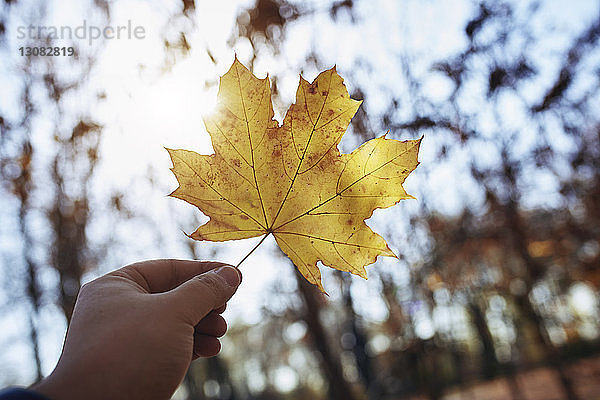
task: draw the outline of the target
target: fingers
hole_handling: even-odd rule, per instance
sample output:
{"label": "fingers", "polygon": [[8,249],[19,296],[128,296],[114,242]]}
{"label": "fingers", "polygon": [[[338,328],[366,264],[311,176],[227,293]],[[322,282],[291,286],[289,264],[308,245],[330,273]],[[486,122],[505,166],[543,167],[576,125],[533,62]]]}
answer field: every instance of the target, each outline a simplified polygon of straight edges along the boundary
{"label": "fingers", "polygon": [[200,357],[210,357],[214,356],[218,354],[221,348],[221,344],[219,340],[214,336],[202,335],[195,335],[194,338],[193,355],[193,359],[196,359]]}
{"label": "fingers", "polygon": [[215,309],[214,312],[219,313],[217,314],[221,314],[226,310],[227,304],[224,305]]}
{"label": "fingers", "polygon": [[241,273],[236,268],[229,266],[222,266],[191,278],[176,288],[164,294],[166,299],[170,304],[168,306],[189,324],[195,326],[212,311],[222,308],[235,292],[241,281]]}
{"label": "fingers", "polygon": [[194,332],[196,336],[198,334],[219,337],[223,336],[226,332],[227,328],[227,324],[224,318],[220,315],[214,311],[213,311],[200,321],[195,327]]}
{"label": "fingers", "polygon": [[183,260],[171,259],[154,259],[130,264],[110,274],[123,276],[134,281],[142,287],[149,293],[159,293],[171,290],[195,276],[228,264],[210,261]]}
{"label": "fingers", "polygon": [[193,359],[201,357],[211,357],[216,355],[220,352],[221,345],[218,339],[226,333],[227,327],[225,319],[215,311],[212,311],[195,326],[194,333]]}

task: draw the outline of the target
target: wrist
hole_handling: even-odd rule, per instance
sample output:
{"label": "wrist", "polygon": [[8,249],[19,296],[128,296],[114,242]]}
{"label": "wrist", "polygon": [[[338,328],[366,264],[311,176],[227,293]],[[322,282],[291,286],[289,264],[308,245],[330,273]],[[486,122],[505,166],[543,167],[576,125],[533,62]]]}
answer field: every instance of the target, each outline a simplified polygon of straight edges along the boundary
{"label": "wrist", "polygon": [[45,378],[29,387],[28,390],[29,390],[46,398],[49,400],[62,400],[62,398],[58,395],[56,390],[53,385],[50,381],[50,376]]}
{"label": "wrist", "polygon": [[30,387],[29,390],[30,390],[45,397],[49,400],[65,400],[86,399],[93,400],[95,399],[89,391],[82,391],[82,384],[85,385],[81,380],[74,378],[65,379],[55,369],[50,375]]}
{"label": "wrist", "polygon": [[69,400],[76,397],[72,390],[66,382],[61,382],[55,375],[55,371],[48,376],[30,387],[28,389],[40,395],[45,397],[49,400]]}

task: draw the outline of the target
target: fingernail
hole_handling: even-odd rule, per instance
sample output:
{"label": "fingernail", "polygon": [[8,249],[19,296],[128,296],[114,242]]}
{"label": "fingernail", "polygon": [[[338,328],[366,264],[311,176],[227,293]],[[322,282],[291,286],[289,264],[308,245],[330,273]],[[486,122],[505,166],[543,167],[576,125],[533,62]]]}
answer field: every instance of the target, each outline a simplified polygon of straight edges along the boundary
{"label": "fingernail", "polygon": [[230,287],[234,287],[239,285],[241,281],[241,276],[239,272],[236,268],[228,266],[222,266],[213,271],[218,274],[224,278]]}

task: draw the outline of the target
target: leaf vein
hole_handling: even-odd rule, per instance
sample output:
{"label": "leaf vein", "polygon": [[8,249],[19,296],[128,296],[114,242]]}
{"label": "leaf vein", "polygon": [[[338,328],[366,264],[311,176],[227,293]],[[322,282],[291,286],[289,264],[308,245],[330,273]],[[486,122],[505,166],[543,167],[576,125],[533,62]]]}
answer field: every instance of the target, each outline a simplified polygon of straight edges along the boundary
{"label": "leaf vein", "polygon": [[251,166],[253,173],[254,181],[262,211],[265,222],[265,226],[269,224],[266,217],[266,213],[256,175],[256,170],[254,164],[254,150],[252,144],[252,137],[250,129],[249,120],[246,112],[246,108],[244,100],[244,96],[242,90],[242,85],[239,73],[239,69],[236,67],[236,72],[239,85],[238,84],[240,95],[240,100],[242,104],[242,108],[244,113],[250,148],[251,156]]}
{"label": "leaf vein", "polygon": [[[307,211],[299,215],[280,225],[273,229],[274,231],[306,215],[312,211],[326,204],[341,195],[345,191],[368,176],[374,173],[399,157],[403,156],[405,154],[417,145],[418,142],[414,142],[416,143],[410,148],[405,150],[397,155],[391,159],[367,174],[360,177],[350,184],[345,188],[343,190],[339,191],[333,196]],[[381,196],[382,197],[395,197],[391,195]],[[375,196],[365,195],[365,197],[377,197]],[[345,196],[348,197],[361,197],[359,196]]]}
{"label": "leaf vein", "polygon": [[335,244],[368,249],[382,251],[386,251],[386,249],[377,247],[362,245],[361,244],[347,243],[342,241],[324,238],[312,235],[300,233],[301,232],[283,231],[274,232],[274,235],[295,235],[304,237],[312,239],[319,240]]}
{"label": "leaf vein", "polygon": [[[202,182],[216,193],[221,198],[246,215],[257,223],[261,228],[266,229],[266,228],[251,215],[239,207],[223,195],[217,190],[198,173],[184,158],[178,157],[183,163],[187,165]],[[176,155],[173,156],[177,157]]]}
{"label": "leaf vein", "polygon": [[[293,177],[287,192],[273,220],[272,226],[274,226],[277,219],[289,195],[297,177],[303,162],[311,140],[313,135],[315,131],[316,121],[313,126],[305,147],[301,158],[296,171]],[[331,87],[331,79],[332,71],[330,71],[330,75],[327,92],[325,99],[322,105],[318,115],[317,120],[318,121],[321,115],[324,108],[326,102],[328,98]],[[308,106],[306,106],[308,116],[310,120],[310,114],[308,111]],[[304,91],[305,102],[305,106],[306,104],[306,93]]]}

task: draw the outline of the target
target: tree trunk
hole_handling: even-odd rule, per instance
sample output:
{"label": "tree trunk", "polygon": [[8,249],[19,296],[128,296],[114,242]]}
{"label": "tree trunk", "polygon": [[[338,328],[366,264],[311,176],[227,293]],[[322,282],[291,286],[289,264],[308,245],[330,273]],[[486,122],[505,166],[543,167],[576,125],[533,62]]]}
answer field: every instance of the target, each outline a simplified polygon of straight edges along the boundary
{"label": "tree trunk", "polygon": [[304,302],[305,308],[302,316],[308,327],[313,342],[315,347],[321,355],[320,362],[324,373],[329,383],[329,399],[336,400],[354,400],[355,398],[343,376],[341,363],[338,357],[335,357],[327,340],[325,330],[319,318],[320,307],[317,298],[320,294],[315,286],[306,281],[306,280],[294,266],[299,291]]}
{"label": "tree trunk", "polygon": [[183,384],[186,389],[187,393],[187,400],[206,400],[201,382],[197,379],[200,374],[198,370],[198,362],[191,364],[184,378]]}
{"label": "tree trunk", "polygon": [[350,291],[351,281],[351,277],[344,273],[339,272],[339,277],[342,284],[342,295],[348,319],[350,331],[355,340],[352,350],[355,358],[360,377],[363,382],[367,392],[368,399],[373,400],[381,398],[381,392],[373,370],[371,359],[367,353],[366,349],[367,343],[367,337],[355,312],[353,301]]}
{"label": "tree trunk", "polygon": [[525,318],[533,323],[535,328],[534,331],[537,341],[542,347],[547,362],[557,373],[564,392],[565,397],[569,400],[580,400],[576,392],[573,383],[566,370],[565,366],[557,349],[551,342],[543,324],[543,320],[535,310],[528,296],[529,290],[526,294],[517,296],[516,300],[519,307]]}
{"label": "tree trunk", "polygon": [[525,318],[534,324],[536,337],[543,349],[548,363],[556,370],[565,395],[568,400],[579,400],[579,396],[576,393],[573,383],[566,370],[557,349],[551,342],[548,336],[545,328],[543,319],[536,311],[529,297],[532,287],[532,283],[544,274],[544,266],[531,257],[527,248],[527,236],[520,217],[517,210],[517,205],[511,201],[505,208],[505,214],[508,228],[511,230],[513,245],[527,268],[528,278],[526,282],[527,290],[523,294],[516,296],[516,300],[519,307]]}
{"label": "tree trunk", "polygon": [[492,336],[490,331],[483,311],[477,301],[477,299],[473,299],[468,305],[469,311],[478,336],[481,343],[481,353],[482,375],[484,379],[492,379],[498,372],[498,362],[495,354],[495,350]]}
{"label": "tree trunk", "polygon": [[38,267],[31,256],[32,248],[34,244],[27,225],[27,215],[32,207],[30,203],[30,194],[32,189],[31,174],[31,164],[33,148],[29,140],[26,140],[22,147],[22,153],[20,158],[21,174],[13,181],[14,187],[14,191],[19,201],[19,228],[23,244],[22,248],[24,261],[26,266],[26,293],[31,305],[31,310],[29,316],[29,336],[32,346],[36,377],[36,382],[42,379],[41,361],[39,355],[39,336],[36,322],[39,311],[41,299],[41,289],[37,280]]}

